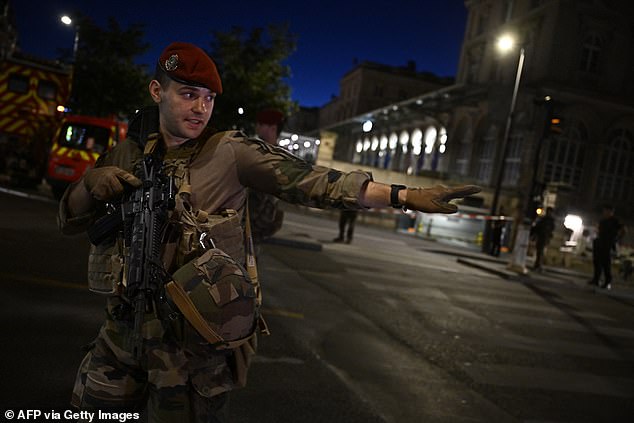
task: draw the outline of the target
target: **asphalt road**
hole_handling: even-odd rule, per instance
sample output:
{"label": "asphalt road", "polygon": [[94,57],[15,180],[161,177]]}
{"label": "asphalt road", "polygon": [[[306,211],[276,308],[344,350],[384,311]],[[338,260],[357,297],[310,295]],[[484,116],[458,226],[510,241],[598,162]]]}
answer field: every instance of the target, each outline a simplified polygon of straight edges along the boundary
{"label": "asphalt road", "polygon": [[[451,255],[433,253],[433,244],[387,230],[358,226],[352,245],[328,242],[337,235],[335,220],[287,212],[282,238],[322,243],[322,251],[278,245],[264,245],[259,261],[264,291],[264,311],[273,335],[260,339],[260,349],[249,375],[249,386],[232,394],[230,407],[234,422],[284,423],[289,422],[626,422],[634,417],[634,308],[631,302],[599,295],[567,284],[510,282],[458,263]],[[56,231],[54,203],[0,194],[0,279],[3,289],[0,298],[1,376],[0,411],[30,409],[66,411],[76,369],[83,355],[81,348],[96,335],[102,317],[103,299],[84,288],[88,242],[83,236],[63,237]]]}

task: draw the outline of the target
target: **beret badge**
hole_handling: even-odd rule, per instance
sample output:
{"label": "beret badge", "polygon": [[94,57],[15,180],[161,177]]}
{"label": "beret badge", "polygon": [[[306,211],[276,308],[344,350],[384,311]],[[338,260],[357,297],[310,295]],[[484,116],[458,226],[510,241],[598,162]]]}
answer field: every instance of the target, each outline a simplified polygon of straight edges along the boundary
{"label": "beret badge", "polygon": [[179,65],[179,58],[177,54],[172,54],[165,62],[165,70],[168,71],[173,71],[177,69]]}

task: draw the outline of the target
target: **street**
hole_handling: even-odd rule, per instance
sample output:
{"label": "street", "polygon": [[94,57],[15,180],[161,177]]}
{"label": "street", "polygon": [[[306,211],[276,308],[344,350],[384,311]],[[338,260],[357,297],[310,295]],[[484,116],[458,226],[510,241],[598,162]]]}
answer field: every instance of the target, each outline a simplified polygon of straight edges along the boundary
{"label": "street", "polygon": [[[289,211],[278,238],[294,242],[263,245],[259,263],[264,295],[264,314],[273,335],[260,338],[260,348],[249,375],[249,386],[231,394],[231,421],[267,423],[306,422],[626,422],[634,417],[634,300],[596,294],[580,283],[556,279],[522,282],[507,280],[458,262],[452,247],[379,228],[357,225],[352,244],[331,243],[338,233],[336,221],[326,216]],[[88,242],[84,236],[64,237],[56,230],[56,203],[0,193],[0,268],[3,291],[0,310],[2,345],[2,410],[32,409],[66,411],[76,369],[83,355],[81,348],[95,337],[102,318],[104,299],[88,291],[85,282]]]}

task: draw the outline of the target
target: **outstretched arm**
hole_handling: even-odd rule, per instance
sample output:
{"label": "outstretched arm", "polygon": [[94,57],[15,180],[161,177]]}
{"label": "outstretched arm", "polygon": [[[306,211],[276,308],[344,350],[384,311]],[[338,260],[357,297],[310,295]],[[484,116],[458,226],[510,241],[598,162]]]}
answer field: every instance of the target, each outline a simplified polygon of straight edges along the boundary
{"label": "outstretched arm", "polygon": [[[449,203],[450,200],[465,197],[481,191],[480,187],[473,185],[467,185],[455,187],[447,187],[440,184],[430,188],[409,188],[403,189],[398,192],[398,202],[408,209],[431,213],[455,213],[457,210],[457,205]],[[386,184],[370,181],[362,188],[360,203],[366,207],[386,207],[391,205],[391,186]]]}

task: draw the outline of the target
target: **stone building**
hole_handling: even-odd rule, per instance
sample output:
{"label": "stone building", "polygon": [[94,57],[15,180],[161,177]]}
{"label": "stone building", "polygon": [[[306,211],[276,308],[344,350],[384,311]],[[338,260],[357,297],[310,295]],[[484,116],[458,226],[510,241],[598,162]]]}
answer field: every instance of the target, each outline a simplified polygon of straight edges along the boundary
{"label": "stone building", "polygon": [[427,72],[417,72],[415,62],[411,61],[405,66],[392,66],[364,61],[354,66],[352,70],[345,74],[340,81],[340,93],[320,109],[319,126],[323,128],[369,111],[388,105],[428,92],[433,91],[453,83],[453,78],[442,78]]}
{"label": "stone building", "polygon": [[[467,0],[468,20],[455,84],[355,115],[322,129],[319,161],[346,169],[362,167],[372,171],[379,180],[420,185],[435,183],[476,183],[485,188],[480,196],[481,205],[491,213],[512,215],[518,222],[531,215],[536,205],[555,205],[561,217],[571,213],[580,216],[586,227],[596,225],[602,204],[610,203],[616,206],[617,215],[631,226],[634,220],[634,78],[634,7],[626,0],[603,1],[583,0]],[[496,42],[503,33],[513,33],[525,53],[518,88],[514,91],[519,65],[519,47],[503,56],[496,48]],[[517,93],[514,113],[510,115],[513,92]]]}

